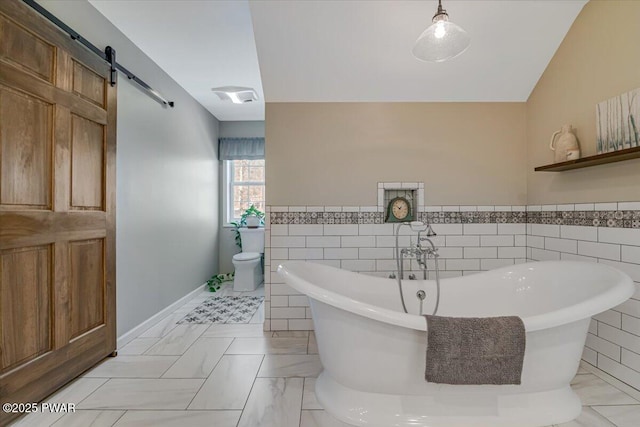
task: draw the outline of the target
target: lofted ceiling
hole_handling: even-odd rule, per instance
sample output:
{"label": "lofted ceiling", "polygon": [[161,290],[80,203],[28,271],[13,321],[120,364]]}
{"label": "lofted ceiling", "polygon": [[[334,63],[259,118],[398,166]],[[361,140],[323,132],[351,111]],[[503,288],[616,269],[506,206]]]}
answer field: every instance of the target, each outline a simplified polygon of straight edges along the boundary
{"label": "lofted ceiling", "polygon": [[[254,120],[264,120],[264,99],[248,1],[186,0],[89,0],[91,4],[109,20],[192,96],[221,121]],[[260,98],[259,102],[239,104],[221,101],[210,89],[222,86],[241,86],[254,88]]]}
{"label": "lofted ceiling", "polygon": [[[463,54],[447,63],[422,63],[411,55],[413,42],[429,24],[437,6],[436,0],[413,1],[241,0],[233,1],[211,0],[90,0],[93,5],[204,106],[220,120],[264,120],[264,102],[367,102],[526,101],[532,90],[575,19],[587,0],[443,0],[451,20],[466,29],[471,38],[471,47]],[[210,92],[212,87],[228,85],[254,87],[259,94],[260,102],[239,105],[222,102]]]}

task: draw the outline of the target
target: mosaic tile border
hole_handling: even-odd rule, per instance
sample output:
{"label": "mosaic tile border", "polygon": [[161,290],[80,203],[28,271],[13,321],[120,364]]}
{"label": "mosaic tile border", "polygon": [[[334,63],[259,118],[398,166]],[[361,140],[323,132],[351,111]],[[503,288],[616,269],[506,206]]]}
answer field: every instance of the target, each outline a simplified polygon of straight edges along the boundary
{"label": "mosaic tile border", "polygon": [[634,210],[619,210],[615,211],[555,211],[527,212],[527,223],[534,224],[567,225],[619,228],[640,228],[640,211]]}
{"label": "mosaic tile border", "polygon": [[[640,210],[618,210],[616,211],[531,211],[527,212],[497,211],[477,211],[461,212],[455,211],[433,212],[419,212],[416,219],[434,224],[472,224],[495,223],[533,224],[566,225],[621,228],[640,228]],[[378,212],[270,212],[270,224],[384,224],[384,213]]]}
{"label": "mosaic tile border", "polygon": [[270,218],[271,224],[384,224],[384,214],[377,212],[270,212]]}
{"label": "mosaic tile border", "polygon": [[527,219],[527,212],[495,211],[480,211],[458,212],[446,212],[426,212],[418,214],[418,220],[435,224],[471,224],[494,223],[515,223],[519,224],[526,223]]}

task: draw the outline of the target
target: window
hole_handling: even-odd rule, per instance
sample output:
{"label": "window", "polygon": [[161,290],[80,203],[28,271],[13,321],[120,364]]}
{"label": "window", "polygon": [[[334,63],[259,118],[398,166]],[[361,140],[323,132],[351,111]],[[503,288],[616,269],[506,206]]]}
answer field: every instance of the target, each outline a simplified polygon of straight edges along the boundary
{"label": "window", "polygon": [[225,160],[223,167],[224,178],[225,178],[223,195],[226,206],[225,211],[225,221],[228,225],[231,222],[239,220],[241,215],[253,204],[258,209],[265,212],[265,162],[263,158],[259,160]]}

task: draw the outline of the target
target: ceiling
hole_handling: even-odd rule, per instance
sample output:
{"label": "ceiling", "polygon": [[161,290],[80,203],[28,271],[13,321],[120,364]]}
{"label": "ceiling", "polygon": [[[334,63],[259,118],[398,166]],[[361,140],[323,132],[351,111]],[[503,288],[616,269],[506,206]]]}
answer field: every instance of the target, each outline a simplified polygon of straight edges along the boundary
{"label": "ceiling", "polygon": [[[99,11],[200,103],[221,121],[254,120],[264,120],[264,99],[248,1],[138,0],[88,0]],[[255,88],[261,102],[238,104],[221,101],[210,89],[221,86],[241,86]]]}
{"label": "ceiling", "polygon": [[[445,0],[443,5],[453,21],[464,28],[471,36],[471,46],[464,54],[448,62],[434,64],[421,62],[412,56],[411,49],[416,39],[428,25],[437,7],[436,0],[412,1],[361,1],[239,0],[235,1],[147,0],[90,0],[93,5],[204,106],[220,120],[264,120],[264,99],[268,102],[357,102],[526,101],[528,97],[571,25],[587,0]],[[259,94],[260,102],[238,105],[220,101],[210,92],[212,87],[228,85],[254,87]]]}

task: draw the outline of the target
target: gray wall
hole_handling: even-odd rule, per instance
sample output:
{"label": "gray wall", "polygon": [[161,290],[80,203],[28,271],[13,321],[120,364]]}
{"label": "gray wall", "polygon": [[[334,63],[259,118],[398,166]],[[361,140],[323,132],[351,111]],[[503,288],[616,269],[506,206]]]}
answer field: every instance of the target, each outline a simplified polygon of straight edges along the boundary
{"label": "gray wall", "polygon": [[265,121],[221,121],[219,131],[220,137],[238,138],[247,137],[265,137]]}
{"label": "gray wall", "polygon": [[[220,221],[219,258],[219,271],[223,273],[228,273],[234,271],[232,260],[233,255],[239,252],[239,248],[235,245],[235,233],[233,228],[225,227],[223,223],[224,219],[223,209],[224,209],[223,203],[220,203]],[[265,137],[265,125],[264,121],[228,121],[226,122],[220,122],[219,133],[220,137],[238,138],[245,137]],[[222,166],[220,163],[220,182],[222,186]],[[222,188],[220,188],[220,194],[222,198]]]}
{"label": "gray wall", "polygon": [[108,44],[116,49],[118,61],[176,104],[175,109],[164,108],[120,75],[118,87],[117,210],[117,310],[118,336],[128,331],[204,283],[217,269],[219,165],[217,158],[218,121],[86,1],[40,0],[42,5],[102,50]]}

